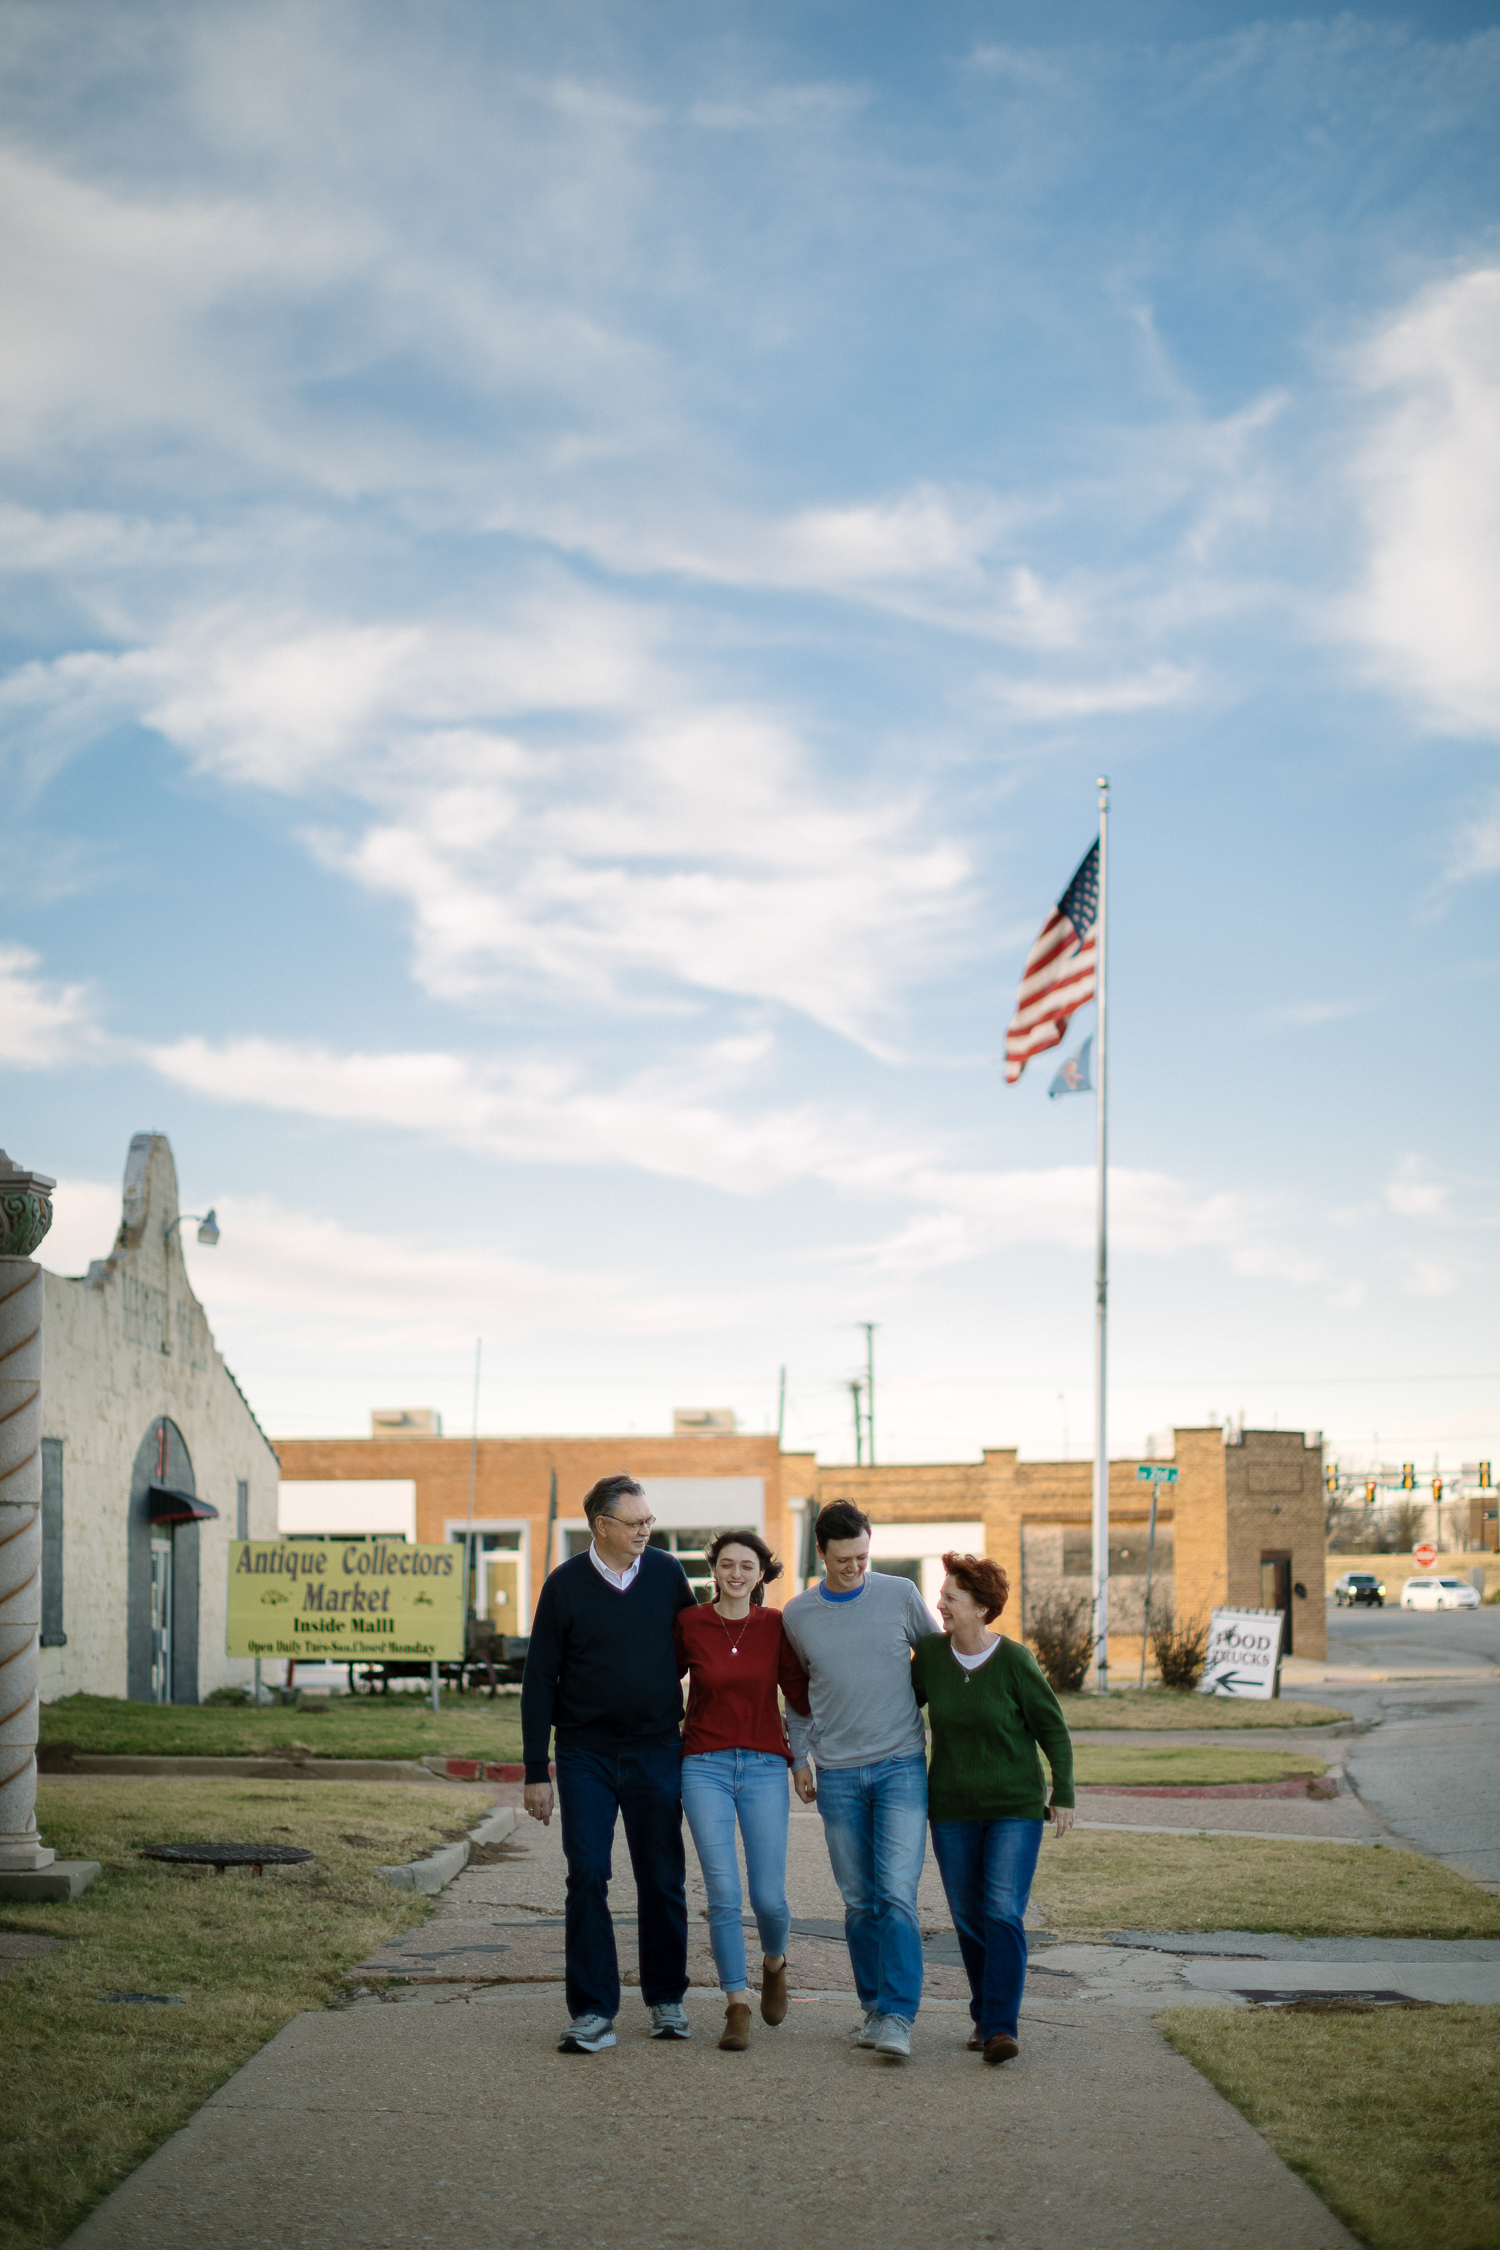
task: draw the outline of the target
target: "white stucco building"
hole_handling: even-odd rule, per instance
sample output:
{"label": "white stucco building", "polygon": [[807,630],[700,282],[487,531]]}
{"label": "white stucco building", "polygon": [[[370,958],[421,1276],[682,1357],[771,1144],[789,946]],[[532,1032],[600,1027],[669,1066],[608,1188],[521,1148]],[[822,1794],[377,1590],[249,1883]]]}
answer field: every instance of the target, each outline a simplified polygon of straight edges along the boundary
{"label": "white stucco building", "polygon": [[217,1686],[250,1678],[252,1663],[224,1654],[229,1540],[277,1536],[278,1460],[216,1347],[184,1266],[175,1165],[166,1136],[141,1132],[130,1143],[116,1243],[79,1279],[44,1272],[42,1655],[40,1692],[45,1702],[77,1692],[194,1704]]}

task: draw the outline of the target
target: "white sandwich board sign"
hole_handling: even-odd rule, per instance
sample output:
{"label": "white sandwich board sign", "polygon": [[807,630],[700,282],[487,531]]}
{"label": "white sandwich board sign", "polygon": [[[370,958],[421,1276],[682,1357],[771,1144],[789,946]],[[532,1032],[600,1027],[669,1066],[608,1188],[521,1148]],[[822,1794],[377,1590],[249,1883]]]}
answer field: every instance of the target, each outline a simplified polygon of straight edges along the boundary
{"label": "white sandwich board sign", "polygon": [[1277,1693],[1284,1619],[1281,1610],[1226,1608],[1212,1610],[1204,1673],[1199,1692],[1253,1699],[1272,1699]]}

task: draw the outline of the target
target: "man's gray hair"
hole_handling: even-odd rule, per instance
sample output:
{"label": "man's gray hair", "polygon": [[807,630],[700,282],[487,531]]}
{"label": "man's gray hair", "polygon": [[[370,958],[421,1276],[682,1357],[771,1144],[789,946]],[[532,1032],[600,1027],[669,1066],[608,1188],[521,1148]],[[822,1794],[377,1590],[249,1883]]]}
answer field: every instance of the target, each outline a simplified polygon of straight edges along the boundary
{"label": "man's gray hair", "polygon": [[620,1474],[601,1479],[595,1483],[585,1497],[583,1504],[585,1516],[592,1530],[601,1516],[608,1517],[614,1513],[618,1501],[627,1497],[643,1497],[643,1487],[628,1475]]}

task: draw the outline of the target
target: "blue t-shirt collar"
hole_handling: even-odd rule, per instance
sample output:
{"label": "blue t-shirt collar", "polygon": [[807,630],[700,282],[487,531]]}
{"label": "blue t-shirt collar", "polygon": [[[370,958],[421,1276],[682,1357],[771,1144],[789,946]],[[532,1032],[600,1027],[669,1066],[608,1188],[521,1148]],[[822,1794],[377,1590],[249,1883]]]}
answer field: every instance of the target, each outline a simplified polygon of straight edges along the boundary
{"label": "blue t-shirt collar", "polygon": [[847,1603],[857,1598],[863,1592],[867,1579],[862,1578],[860,1584],[848,1593],[832,1593],[828,1590],[826,1579],[820,1583],[820,1592],[823,1599],[831,1603]]}

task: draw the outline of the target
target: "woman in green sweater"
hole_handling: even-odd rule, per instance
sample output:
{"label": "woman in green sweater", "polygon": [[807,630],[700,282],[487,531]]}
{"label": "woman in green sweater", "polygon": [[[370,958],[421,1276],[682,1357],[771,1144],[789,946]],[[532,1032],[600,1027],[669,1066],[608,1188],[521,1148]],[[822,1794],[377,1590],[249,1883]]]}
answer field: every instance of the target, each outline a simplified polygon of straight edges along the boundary
{"label": "woman in green sweater", "polygon": [[[1022,1644],[986,1630],[1008,1600],[1008,1575],[991,1559],[944,1553],[945,1581],[937,1606],[947,1631],[924,1638],[915,1652],[912,1676],[917,1702],[928,1709],[932,1740],[929,1777],[929,1814],[934,1850],[970,1984],[974,2030],[967,2044],[993,2065],[1018,2054],[1018,2019],[1028,1961],[1024,1918],[1047,1816],[1061,1837],[1074,1818],[1072,1745],[1061,1708],[1032,1655]],[[1050,1803],[1038,1751],[1039,1746],[1052,1772]]]}

